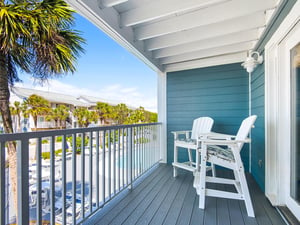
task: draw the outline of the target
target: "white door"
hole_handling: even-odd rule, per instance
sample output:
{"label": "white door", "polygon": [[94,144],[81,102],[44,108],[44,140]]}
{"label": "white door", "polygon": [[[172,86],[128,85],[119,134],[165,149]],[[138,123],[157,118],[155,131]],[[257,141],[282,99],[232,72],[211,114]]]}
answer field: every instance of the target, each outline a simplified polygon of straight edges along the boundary
{"label": "white door", "polygon": [[285,171],[285,175],[282,179],[280,190],[283,192],[283,199],[285,204],[297,218],[300,221],[300,23],[298,22],[290,31],[286,37],[282,41],[279,46],[278,57],[279,79],[279,107],[279,125],[280,133],[286,133],[281,136],[283,140],[279,141],[281,154],[282,158],[280,158],[281,169]]}

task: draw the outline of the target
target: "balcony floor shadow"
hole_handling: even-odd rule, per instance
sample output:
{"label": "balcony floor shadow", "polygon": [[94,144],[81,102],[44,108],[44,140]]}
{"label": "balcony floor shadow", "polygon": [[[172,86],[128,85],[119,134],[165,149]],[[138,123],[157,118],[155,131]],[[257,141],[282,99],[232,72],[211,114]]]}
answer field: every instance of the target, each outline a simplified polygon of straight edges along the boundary
{"label": "balcony floor shadow", "polygon": [[[86,222],[86,224],[96,224],[103,225],[110,224],[114,225],[125,224],[131,225],[136,224],[140,225],[145,224],[158,225],[162,224],[171,225],[197,225],[278,225],[286,225],[280,216],[276,209],[271,205],[250,174],[247,174],[248,185],[252,199],[256,218],[251,218],[247,216],[245,205],[243,201],[209,197],[206,198],[206,209],[202,210],[198,208],[198,203],[199,199],[193,186],[193,175],[189,172],[181,171],[177,177],[173,179],[172,172],[172,166],[161,164],[130,191],[128,190],[113,200]],[[217,170],[217,176],[226,177],[232,176],[229,170]],[[221,190],[229,190],[231,186],[219,185],[214,187]]]}

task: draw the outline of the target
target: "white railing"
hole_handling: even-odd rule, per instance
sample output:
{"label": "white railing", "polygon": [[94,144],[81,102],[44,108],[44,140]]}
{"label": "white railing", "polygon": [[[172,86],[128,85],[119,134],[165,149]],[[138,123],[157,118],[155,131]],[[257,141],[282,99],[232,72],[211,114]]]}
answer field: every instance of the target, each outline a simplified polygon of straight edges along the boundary
{"label": "white railing", "polygon": [[[49,224],[79,224],[86,220],[124,189],[131,188],[133,182],[161,160],[160,138],[161,128],[161,123],[128,125],[72,129],[0,135],[0,147],[1,151],[0,158],[1,165],[0,172],[1,176],[0,187],[0,225],[15,223],[17,217],[18,224],[27,224],[33,220],[38,224],[47,224],[44,222],[49,220]],[[17,167],[18,175],[17,196],[18,202],[16,216],[13,204],[9,174],[10,170],[7,163],[8,157],[6,145],[8,141],[14,141],[17,146]]]}

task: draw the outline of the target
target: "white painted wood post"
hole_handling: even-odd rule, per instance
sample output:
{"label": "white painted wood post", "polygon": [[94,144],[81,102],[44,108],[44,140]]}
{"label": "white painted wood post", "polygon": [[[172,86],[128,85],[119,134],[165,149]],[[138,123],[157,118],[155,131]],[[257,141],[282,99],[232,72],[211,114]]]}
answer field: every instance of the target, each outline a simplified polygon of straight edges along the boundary
{"label": "white painted wood post", "polygon": [[157,87],[158,94],[157,92],[158,110],[158,122],[162,122],[160,141],[161,139],[160,146],[160,154],[161,162],[166,163],[167,161],[167,118],[166,114],[167,112],[166,89],[167,81],[167,77],[166,73],[158,73],[158,80]]}

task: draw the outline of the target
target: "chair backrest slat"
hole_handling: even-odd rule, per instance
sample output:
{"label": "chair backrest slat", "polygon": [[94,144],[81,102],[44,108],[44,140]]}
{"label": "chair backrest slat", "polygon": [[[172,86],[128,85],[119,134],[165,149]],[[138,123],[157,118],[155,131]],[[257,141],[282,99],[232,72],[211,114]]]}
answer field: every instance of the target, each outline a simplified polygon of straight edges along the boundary
{"label": "chair backrest slat", "polygon": [[[243,141],[247,138],[249,133],[257,118],[257,116],[256,115],[252,115],[243,120],[243,121],[240,127],[236,136],[236,140],[240,140]],[[244,143],[239,143],[239,151],[242,148]]]}
{"label": "chair backrest slat", "polygon": [[212,118],[208,117],[199,117],[193,121],[193,125],[192,130],[191,139],[197,139],[198,135],[202,133],[207,133],[211,131],[213,124],[214,120]]}

